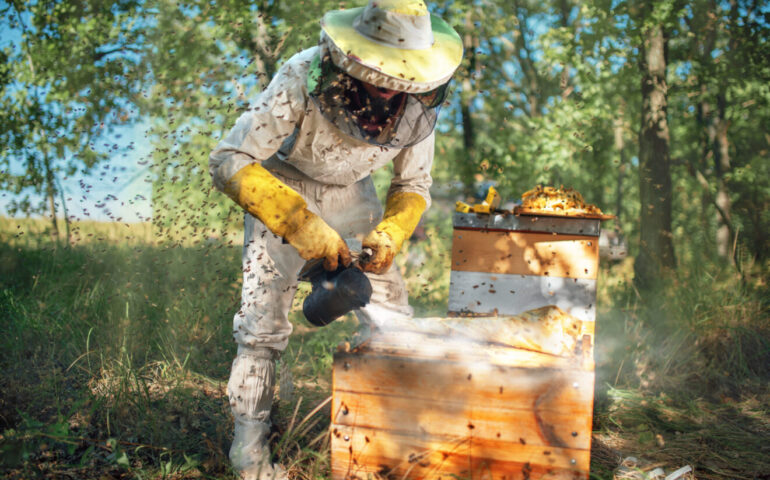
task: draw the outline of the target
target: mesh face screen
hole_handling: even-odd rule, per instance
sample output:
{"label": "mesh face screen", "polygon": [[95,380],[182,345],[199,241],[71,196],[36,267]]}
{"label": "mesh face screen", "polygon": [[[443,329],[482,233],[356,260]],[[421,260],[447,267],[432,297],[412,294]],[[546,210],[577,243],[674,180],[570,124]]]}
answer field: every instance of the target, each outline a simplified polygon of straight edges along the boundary
{"label": "mesh face screen", "polygon": [[405,148],[416,144],[428,137],[433,130],[436,122],[440,105],[446,94],[445,86],[424,94],[409,94],[402,92],[394,92],[368,85],[348,75],[337,67],[328,54],[313,60],[308,77],[308,89],[311,97],[325,118],[345,134],[374,145],[396,148]]}

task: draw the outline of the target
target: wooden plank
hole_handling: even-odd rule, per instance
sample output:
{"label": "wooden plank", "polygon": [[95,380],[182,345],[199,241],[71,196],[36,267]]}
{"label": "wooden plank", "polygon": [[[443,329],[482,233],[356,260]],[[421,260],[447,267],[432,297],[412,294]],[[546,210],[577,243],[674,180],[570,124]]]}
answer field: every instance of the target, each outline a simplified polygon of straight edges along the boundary
{"label": "wooden plank", "polygon": [[[497,345],[480,345],[464,344],[453,350],[451,343],[439,344],[431,342],[432,339],[418,333],[408,332],[386,332],[375,335],[365,342],[364,350],[392,356],[409,357],[417,359],[441,359],[447,361],[460,361],[483,362],[495,365],[503,365],[533,368],[577,369],[594,371],[593,350],[593,322],[587,322],[583,324],[585,333],[581,339],[580,355],[570,358],[562,357],[529,350]],[[469,350],[469,346],[474,346],[475,350]]]}
{"label": "wooden plank", "polygon": [[332,459],[332,478],[338,480],[376,478],[399,479],[478,479],[503,480],[544,478],[551,479],[587,479],[590,462],[590,451],[586,450],[538,446],[475,438],[471,433],[462,437],[425,435],[418,437],[385,430],[337,425],[332,425],[331,455]]}
{"label": "wooden plank", "polygon": [[501,315],[517,315],[530,310],[550,305],[554,305],[582,321],[591,322],[595,321],[596,279],[572,279],[531,275],[520,275],[452,270],[450,280],[448,308],[450,312],[462,313],[467,312],[480,314]]}
{"label": "wooden plank", "polygon": [[397,349],[407,348],[420,356],[430,355],[437,356],[444,354],[454,356],[458,354],[487,355],[488,348],[507,348],[522,349],[565,357],[573,357],[583,354],[582,345],[582,334],[592,334],[593,322],[584,322],[566,313],[557,307],[549,306],[514,316],[497,316],[481,318],[469,317],[429,318],[416,318],[396,317],[373,332],[371,336],[371,344],[381,345],[386,349],[391,346]]}
{"label": "wooden plank", "polygon": [[[488,408],[522,410],[536,408],[540,415],[550,412],[581,417],[591,416],[594,372],[577,369],[526,368],[495,365],[484,362],[455,362],[374,354],[346,353],[336,353],[333,369],[333,389],[335,396],[343,392],[352,392],[391,396],[403,396],[414,400],[417,409],[422,402],[440,399],[449,404],[483,405]],[[388,424],[400,423],[400,418],[391,418]]]}
{"label": "wooden plank", "polygon": [[438,343],[434,337],[417,332],[395,332],[377,332],[366,344],[366,349],[375,352],[396,356],[401,356],[425,359],[441,359],[451,361],[471,360],[475,362],[487,362],[492,364],[540,368],[585,368],[587,367],[575,358],[567,358],[535,351],[499,345],[448,340]]}
{"label": "wooden plank", "polygon": [[569,235],[528,232],[509,232],[474,230],[455,230],[453,234],[452,259],[451,266],[453,271],[466,271],[521,275],[530,275],[585,279],[597,279],[599,246],[596,237],[581,235]]}
{"label": "wooden plank", "polygon": [[583,449],[590,449],[592,415],[570,415],[550,410],[541,410],[536,404],[527,409],[492,408],[482,404],[452,402],[441,398],[417,401],[408,397],[343,392],[337,391],[334,396],[332,408],[332,420],[333,424],[353,427],[384,428],[406,435],[421,437],[425,435],[440,437],[448,435],[460,438],[471,435],[475,438],[509,443]]}

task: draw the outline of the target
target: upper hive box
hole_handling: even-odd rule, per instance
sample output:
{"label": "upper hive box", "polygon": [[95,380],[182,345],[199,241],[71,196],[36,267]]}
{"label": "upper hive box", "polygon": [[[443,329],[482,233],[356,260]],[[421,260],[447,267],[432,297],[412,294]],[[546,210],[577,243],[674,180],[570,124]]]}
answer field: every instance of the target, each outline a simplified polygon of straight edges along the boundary
{"label": "upper hive box", "polygon": [[487,316],[492,315],[512,315],[548,305],[555,305],[580,320],[594,322],[596,309],[596,286],[599,262],[599,239],[602,216],[556,216],[540,214],[523,214],[503,213],[481,214],[456,212],[453,221],[454,228],[452,250],[451,274],[448,309],[451,315]]}

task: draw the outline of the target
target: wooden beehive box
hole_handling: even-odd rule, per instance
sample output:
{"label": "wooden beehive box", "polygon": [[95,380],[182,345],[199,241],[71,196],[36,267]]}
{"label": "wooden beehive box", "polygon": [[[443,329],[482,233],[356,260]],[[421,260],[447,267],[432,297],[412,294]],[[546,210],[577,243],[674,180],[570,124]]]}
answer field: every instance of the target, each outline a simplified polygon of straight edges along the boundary
{"label": "wooden beehive box", "polygon": [[481,479],[588,478],[594,380],[591,326],[554,307],[548,307],[515,317],[406,319],[394,320],[387,331],[375,331],[357,347],[339,350],[335,355],[333,373],[332,438],[332,477],[337,480],[376,478],[401,479]]}
{"label": "wooden beehive box", "polygon": [[579,319],[593,322],[595,318],[596,286],[599,263],[599,249],[600,221],[610,216],[596,216],[592,218],[531,215],[455,213],[449,299],[449,315],[513,315],[547,305],[555,305]]}
{"label": "wooden beehive box", "polygon": [[599,250],[600,221],[608,216],[578,217],[531,215],[455,213],[448,319],[397,319],[362,342],[358,347],[337,352],[334,363],[332,420],[332,478],[484,479],[589,478],[594,377],[593,342]]}

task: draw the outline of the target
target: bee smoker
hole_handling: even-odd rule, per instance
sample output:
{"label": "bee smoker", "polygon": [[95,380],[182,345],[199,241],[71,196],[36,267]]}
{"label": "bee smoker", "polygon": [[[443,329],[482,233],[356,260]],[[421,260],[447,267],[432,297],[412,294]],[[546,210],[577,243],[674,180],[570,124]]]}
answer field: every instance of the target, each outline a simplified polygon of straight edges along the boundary
{"label": "bee smoker", "polygon": [[308,321],[315,326],[324,326],[353,310],[361,308],[369,303],[372,293],[371,283],[364,273],[353,264],[348,267],[341,266],[336,270],[332,272],[324,270],[321,262],[316,262],[307,266],[300,275],[300,279],[309,281],[312,286],[311,292],[305,299],[303,303],[303,313]]}

